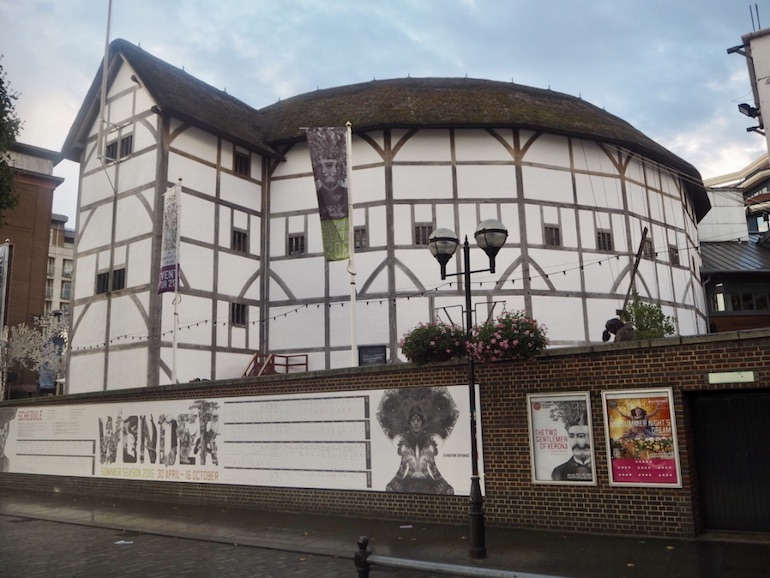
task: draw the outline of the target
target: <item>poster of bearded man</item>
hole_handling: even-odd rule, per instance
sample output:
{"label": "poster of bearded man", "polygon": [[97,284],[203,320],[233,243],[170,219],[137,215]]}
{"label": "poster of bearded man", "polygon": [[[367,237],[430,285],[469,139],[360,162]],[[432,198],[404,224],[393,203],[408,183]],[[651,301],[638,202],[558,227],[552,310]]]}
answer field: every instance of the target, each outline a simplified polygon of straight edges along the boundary
{"label": "poster of bearded man", "polygon": [[580,484],[597,485],[594,464],[594,451],[589,392],[574,392],[555,394],[528,394],[527,399],[532,479],[533,483],[570,484]]}

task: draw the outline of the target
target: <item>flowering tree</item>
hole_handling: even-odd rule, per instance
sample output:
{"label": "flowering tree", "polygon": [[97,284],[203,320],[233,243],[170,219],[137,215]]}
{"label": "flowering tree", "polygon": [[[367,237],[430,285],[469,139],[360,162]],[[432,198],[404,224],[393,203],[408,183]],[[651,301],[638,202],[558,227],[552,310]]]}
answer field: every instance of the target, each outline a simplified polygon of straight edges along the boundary
{"label": "flowering tree", "polygon": [[3,345],[3,369],[12,366],[20,366],[55,378],[66,370],[66,359],[67,333],[69,321],[67,314],[50,314],[36,319],[34,328],[26,324],[21,324],[11,327],[7,340]]}

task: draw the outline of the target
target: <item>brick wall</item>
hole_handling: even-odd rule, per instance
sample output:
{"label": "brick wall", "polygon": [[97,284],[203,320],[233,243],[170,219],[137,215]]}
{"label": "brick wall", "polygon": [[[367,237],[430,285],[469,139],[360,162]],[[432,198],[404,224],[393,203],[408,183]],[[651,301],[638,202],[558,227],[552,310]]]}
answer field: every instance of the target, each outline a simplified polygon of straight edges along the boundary
{"label": "brick wall", "polygon": [[[687,395],[698,390],[770,387],[770,330],[554,350],[526,362],[479,365],[476,372],[480,391],[486,490],[485,507],[488,526],[539,528],[568,531],[680,537],[691,537],[701,531],[697,474]],[[328,513],[386,519],[467,524],[468,498],[464,496],[409,495],[371,492],[297,489],[22,475],[0,473],[0,487],[20,487],[179,502],[183,504],[208,504],[298,512]],[[683,488],[609,486],[601,398],[602,390],[669,387],[673,388]],[[419,369],[407,364],[191,384],[99,394],[83,394],[25,401],[24,406],[39,405],[263,395],[398,387],[408,385],[451,385],[467,383],[466,364],[453,362]],[[598,485],[586,486],[532,484],[526,394],[562,391],[590,391]],[[753,383],[709,385],[709,372],[754,371]],[[23,404],[6,402],[6,406]]]}

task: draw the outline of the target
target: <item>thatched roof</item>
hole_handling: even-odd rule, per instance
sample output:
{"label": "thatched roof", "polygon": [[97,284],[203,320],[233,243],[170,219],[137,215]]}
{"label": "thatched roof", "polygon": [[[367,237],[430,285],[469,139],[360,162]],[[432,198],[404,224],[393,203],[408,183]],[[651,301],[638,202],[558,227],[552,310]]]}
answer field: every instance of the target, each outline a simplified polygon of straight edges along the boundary
{"label": "thatched roof", "polygon": [[[342,126],[349,121],[357,133],[387,128],[521,128],[615,144],[682,173],[687,188],[693,200],[698,221],[709,211],[710,205],[699,172],[691,165],[666,149],[621,119],[579,98],[552,91],[505,82],[464,78],[411,78],[375,81],[314,91],[287,99],[258,110],[166,63],[124,40],[116,40],[110,45],[113,58],[122,53],[161,110],[269,156],[278,156],[275,148],[282,144],[305,139],[301,127]],[[62,151],[69,159],[77,160],[77,143],[83,140],[83,132],[95,119],[101,75],[96,77]]]}
{"label": "thatched roof", "polygon": [[[110,44],[110,82],[118,70],[117,61],[122,55],[136,73],[137,78],[149,92],[160,112],[188,122],[257,152],[271,156],[278,156],[275,150],[266,144],[262,130],[263,122],[261,113],[238,99],[199,80],[186,72],[163,61],[125,40],[117,39]],[[78,161],[89,129],[97,121],[102,69],[101,65],[63,147],[63,155],[71,160]]]}

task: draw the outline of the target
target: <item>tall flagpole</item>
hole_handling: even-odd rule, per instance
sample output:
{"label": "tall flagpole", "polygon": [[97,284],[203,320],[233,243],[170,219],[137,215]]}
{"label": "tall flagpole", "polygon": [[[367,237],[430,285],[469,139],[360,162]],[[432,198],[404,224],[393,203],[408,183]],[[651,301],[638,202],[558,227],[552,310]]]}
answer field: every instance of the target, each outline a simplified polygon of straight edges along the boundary
{"label": "tall flagpole", "polygon": [[109,62],[109,53],[110,31],[111,20],[112,0],[109,0],[104,54],[102,68],[100,103],[97,150],[97,158],[104,164],[105,142],[105,136],[106,120],[105,116],[106,102],[107,79]]}
{"label": "tall flagpole", "polygon": [[357,298],[354,257],[355,253],[354,226],[352,174],[353,176],[352,157],[352,124],[348,121],[346,124],[346,153],[347,175],[348,197],[348,220],[349,224],[348,239],[349,258],[348,269],[350,280],[350,309],[351,361],[351,367],[356,367],[358,364],[357,347],[357,325],[356,320]]}
{"label": "tall flagpole", "polygon": [[178,317],[178,304],[180,300],[179,290],[180,278],[180,225],[179,221],[181,216],[181,186],[182,178],[180,177],[175,187],[175,193],[177,205],[177,216],[176,237],[175,242],[176,250],[175,277],[173,304],[173,327],[172,350],[172,372],[171,376],[172,384],[177,384],[177,351]]}

